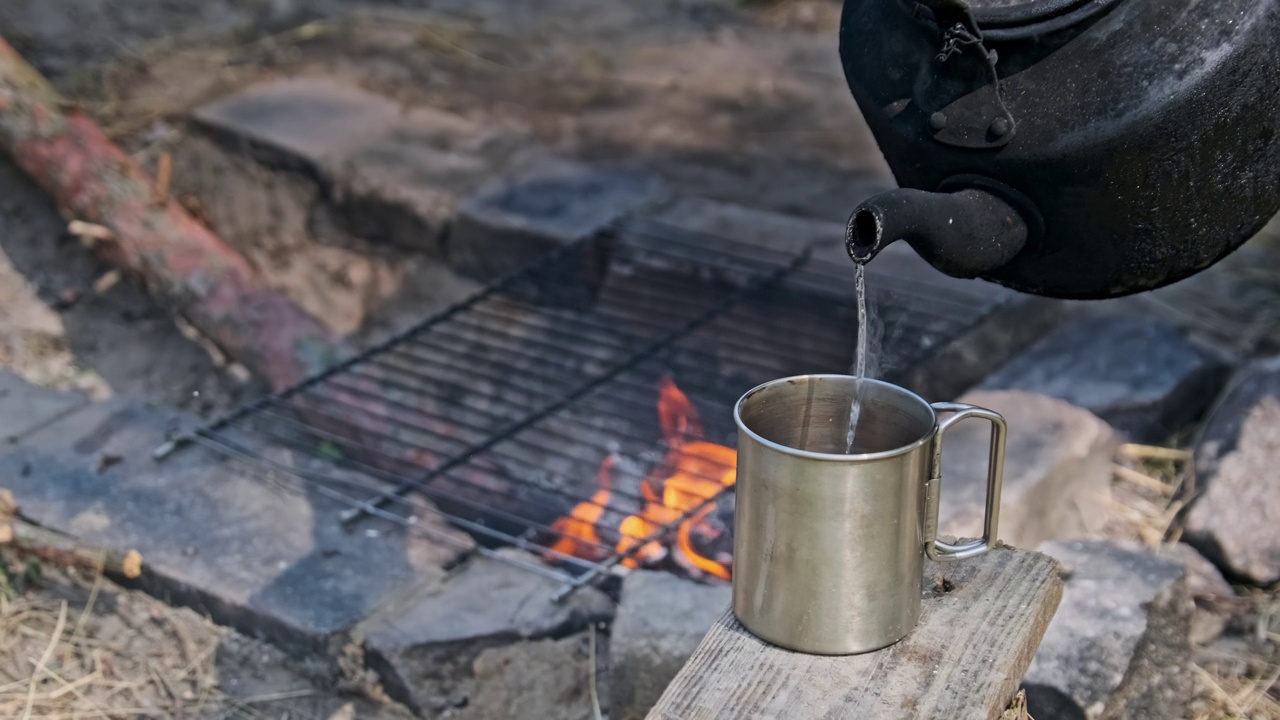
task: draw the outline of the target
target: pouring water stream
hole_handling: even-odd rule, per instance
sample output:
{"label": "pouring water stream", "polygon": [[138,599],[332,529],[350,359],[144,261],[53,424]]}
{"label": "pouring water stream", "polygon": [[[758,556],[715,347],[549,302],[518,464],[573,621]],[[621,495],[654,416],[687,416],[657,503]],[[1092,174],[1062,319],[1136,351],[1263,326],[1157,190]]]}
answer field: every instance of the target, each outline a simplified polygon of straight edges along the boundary
{"label": "pouring water stream", "polygon": [[855,387],[853,398],[851,403],[846,441],[846,454],[853,454],[855,437],[861,409],[861,398],[863,382],[866,374],[869,329],[865,285],[865,264],[855,262],[855,288],[857,307],[858,324],[854,367]]}

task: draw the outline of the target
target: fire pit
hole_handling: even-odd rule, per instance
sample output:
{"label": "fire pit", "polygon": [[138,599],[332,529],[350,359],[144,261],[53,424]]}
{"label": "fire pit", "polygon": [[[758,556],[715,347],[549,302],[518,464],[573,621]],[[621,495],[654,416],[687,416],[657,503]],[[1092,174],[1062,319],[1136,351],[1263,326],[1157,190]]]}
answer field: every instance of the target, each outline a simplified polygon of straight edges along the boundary
{"label": "fire pit", "polygon": [[[838,238],[780,240],[767,245],[714,236],[650,217],[620,222],[596,236],[560,249],[455,306],[296,386],[255,402],[164,447],[161,456],[187,441],[305,480],[314,490],[348,504],[342,523],[373,514],[430,534],[414,517],[425,510],[472,534],[490,555],[564,581],[557,597],[634,567],[662,568],[700,579],[730,579],[735,463],[730,408],[740,393],[767,379],[796,373],[848,371],[856,331],[851,275]],[[990,294],[952,292],[904,277],[872,277],[872,296],[889,337],[913,339],[888,341],[884,375],[900,378],[968,330],[990,305]],[[529,550],[544,563],[523,562],[492,550],[508,544]]]}

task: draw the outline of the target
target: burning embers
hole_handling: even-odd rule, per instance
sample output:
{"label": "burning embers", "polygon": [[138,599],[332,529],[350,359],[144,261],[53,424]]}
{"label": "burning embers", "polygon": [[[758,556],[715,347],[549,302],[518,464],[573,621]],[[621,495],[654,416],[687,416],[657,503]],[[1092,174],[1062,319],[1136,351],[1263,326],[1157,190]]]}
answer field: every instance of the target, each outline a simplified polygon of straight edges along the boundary
{"label": "burning embers", "polygon": [[[619,553],[633,553],[622,561],[626,567],[653,566],[670,556],[682,567],[726,580],[730,579],[731,559],[727,553],[705,550],[728,532],[726,527],[715,519],[717,504],[710,500],[736,481],[736,453],[732,448],[704,441],[703,428],[696,408],[670,378],[661,380],[657,410],[668,453],[640,482],[642,505],[636,513],[627,516],[614,528],[606,528],[614,486],[615,458],[608,457],[598,471],[599,488],[590,500],[578,504],[569,514],[556,520],[551,526],[561,537],[550,546],[549,560],[557,553],[599,562],[609,555],[609,538],[618,538],[612,550]],[[679,521],[672,533],[657,535],[664,527]]]}

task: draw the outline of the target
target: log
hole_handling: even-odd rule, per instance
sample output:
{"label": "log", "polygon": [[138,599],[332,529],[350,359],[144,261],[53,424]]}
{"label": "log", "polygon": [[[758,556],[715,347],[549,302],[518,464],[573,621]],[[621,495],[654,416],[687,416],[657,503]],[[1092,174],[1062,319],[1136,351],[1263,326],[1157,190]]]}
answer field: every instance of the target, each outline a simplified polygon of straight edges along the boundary
{"label": "log", "polygon": [[651,720],[722,720],[742,718],[851,718],[859,720],[929,720],[981,719],[998,720],[1008,708],[1062,596],[1062,583],[1056,561],[1037,553],[1001,547],[982,557],[948,565],[929,564],[926,579],[927,594],[919,627],[903,641],[884,650],[861,655],[834,657],[799,654],[766,644],[744,629],[730,610],[721,617],[647,717]]}
{"label": "log", "polygon": [[0,546],[7,546],[54,564],[108,574],[132,579],[141,576],[143,562],[140,553],[134,549],[124,552],[85,545],[68,536],[31,523],[20,516],[12,495],[8,490],[0,489]]}
{"label": "log", "polygon": [[[17,165],[51,195],[70,221],[69,231],[85,239],[109,261],[139,277],[172,304],[177,313],[228,357],[235,358],[279,392],[333,365],[345,351],[321,322],[269,287],[249,261],[187,213],[168,193],[172,164],[162,161],[159,180],[153,180],[82,111],[67,105],[43,77],[0,38],[0,149],[12,156]],[[350,441],[352,455],[387,472],[406,473],[405,459],[383,456],[374,451],[379,436],[395,436],[394,412],[380,399],[330,391],[342,401],[365,412],[334,420],[332,406],[308,407],[305,398],[294,404],[301,417],[314,427]],[[406,459],[423,468],[434,464],[434,458],[423,456]]]}
{"label": "log", "polygon": [[47,81],[0,38],[0,148],[56,202],[66,217],[110,229],[110,235],[93,244],[110,261],[136,275],[174,305],[175,310],[222,350],[279,389],[288,387],[332,362],[336,343],[324,325],[267,285],[247,260],[196,220],[165,193],[157,193],[157,184],[83,112],[65,103]]}

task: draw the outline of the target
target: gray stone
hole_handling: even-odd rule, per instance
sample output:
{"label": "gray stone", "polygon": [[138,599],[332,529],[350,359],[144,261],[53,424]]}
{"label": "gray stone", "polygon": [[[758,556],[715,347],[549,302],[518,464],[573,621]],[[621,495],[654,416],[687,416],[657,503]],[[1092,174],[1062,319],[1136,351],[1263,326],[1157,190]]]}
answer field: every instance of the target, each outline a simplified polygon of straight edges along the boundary
{"label": "gray stone", "polygon": [[1228,370],[1226,361],[1195,345],[1173,324],[1120,316],[1106,316],[1078,320],[1053,332],[986,378],[978,389],[1018,389],[1056,397],[1093,412],[1138,442],[1161,442],[1200,416],[1224,381]]}
{"label": "gray stone", "polygon": [[1085,719],[1090,720],[1165,720],[1184,717],[1194,684],[1189,665],[1190,651],[1189,630],[1193,608],[1182,563],[1138,547],[1123,547],[1099,541],[1075,540],[1042,544],[1039,550],[1061,561],[1066,582],[1063,599],[1024,680],[1031,714],[1039,720]]}
{"label": "gray stone", "polygon": [[[383,607],[357,629],[370,662],[377,669],[388,691],[394,698],[418,710],[435,707],[465,691],[471,662],[487,649],[522,641],[559,636],[582,629],[589,623],[608,620],[613,614],[613,602],[593,586],[582,588],[558,604],[551,601],[559,582],[487,557],[474,557],[442,577],[428,578]],[[511,559],[536,565],[539,560],[511,547],[497,552]]]}
{"label": "gray stone", "polygon": [[1195,599],[1213,602],[1229,602],[1236,598],[1235,592],[1219,570],[1208,560],[1191,546],[1183,543],[1160,546],[1160,553],[1165,556],[1176,559],[1183,564],[1187,572],[1188,590]]}
{"label": "gray stone", "polygon": [[23,436],[63,417],[87,404],[89,399],[77,392],[61,392],[35,386],[28,383],[13,373],[6,370],[0,370],[0,441],[16,442]]}
{"label": "gray stone", "polygon": [[1195,450],[1195,493],[1198,497],[1185,517],[1185,539],[1231,575],[1265,585],[1280,580],[1280,475],[1276,474],[1280,461],[1280,356],[1256,362],[1243,371],[1208,419]]}
{"label": "gray stone", "polygon": [[538,151],[522,150],[519,140],[489,130],[464,118],[428,108],[405,109],[393,100],[325,78],[292,78],[261,83],[195,109],[193,119],[222,136],[263,153],[268,161],[302,169],[319,177],[355,234],[441,254],[444,233],[453,218],[459,198]]}
{"label": "gray stone", "polygon": [[[458,561],[459,552],[419,535],[405,535],[398,527],[374,520],[355,533],[347,532],[337,519],[341,506],[278,477],[274,483],[238,464],[230,463],[195,445],[157,464],[149,455],[177,425],[191,423],[190,417],[114,399],[84,409],[29,435],[0,458],[0,479],[12,491],[23,513],[42,525],[108,548],[139,550],[146,568],[138,583],[144,589],[173,603],[194,607],[220,623],[267,638],[301,657],[332,649],[354,625],[384,601],[424,578],[443,576],[442,566]],[[432,528],[465,546],[470,538],[443,527]]]}
{"label": "gray stone", "polygon": [[[467,704],[450,715],[459,720],[507,720],[511,718],[537,718],[541,720],[589,720],[594,717],[591,698],[591,656],[587,632],[561,639],[546,639],[493,648],[481,652],[472,665],[475,686],[467,696]],[[598,689],[601,675],[596,674]]]}
{"label": "gray stone", "polygon": [[197,122],[234,138],[280,154],[276,159],[303,163],[310,169],[320,169],[349,154],[373,137],[383,136],[401,117],[401,107],[392,100],[354,87],[345,86],[327,78],[291,78],[263,82],[196,108],[191,115]]}
{"label": "gray stone", "polygon": [[1208,645],[1222,635],[1239,603],[1233,589],[1215,566],[1192,547],[1183,543],[1175,543],[1170,545],[1162,545],[1159,550],[1161,555],[1175,559],[1182,563],[1186,570],[1189,591],[1195,603],[1195,613],[1192,618],[1190,635],[1192,643],[1197,646]]}
{"label": "gray stone", "polygon": [[522,148],[518,141],[473,127],[460,118],[420,107],[407,113],[390,131],[353,150],[330,173],[329,190],[343,212],[349,230],[357,235],[443,255],[443,237],[453,221],[459,201],[489,179],[519,167],[539,155],[537,148]]}
{"label": "gray stone", "polygon": [[625,579],[616,619],[613,626],[610,655],[613,716],[625,720],[644,717],[686,662],[731,601],[731,588],[726,585],[702,585],[663,572],[635,571]]}
{"label": "gray stone", "polygon": [[1191,336],[1206,346],[1244,358],[1260,357],[1280,351],[1280,317],[1272,311],[1280,302],[1280,286],[1271,281],[1280,271],[1280,254],[1277,240],[1280,236],[1280,222],[1273,221],[1252,240],[1213,266],[1186,279],[1155,290],[1105,302],[1106,305],[1165,319],[1186,329]]}
{"label": "gray stone", "polygon": [[[592,236],[616,220],[661,199],[665,193],[664,185],[655,177],[632,172],[592,167],[559,159],[547,159],[508,177],[492,181],[463,202],[447,242],[447,259],[455,269],[476,280],[489,281],[525,267],[549,251]],[[581,264],[602,273],[604,264],[598,260]]]}
{"label": "gray stone", "polygon": [[[1008,428],[999,538],[1018,547],[1035,547],[1044,541],[1088,535],[1102,528],[1112,473],[1111,467],[1118,440],[1111,428],[1091,413],[1054,398],[1018,391],[991,391],[966,394],[959,401],[995,410],[1005,417]],[[968,420],[950,429],[944,439],[940,521],[939,526],[942,533],[962,537],[980,537],[985,504],[990,425],[980,420]]]}

